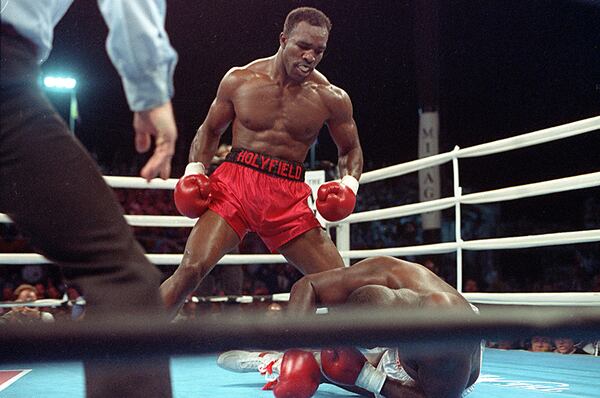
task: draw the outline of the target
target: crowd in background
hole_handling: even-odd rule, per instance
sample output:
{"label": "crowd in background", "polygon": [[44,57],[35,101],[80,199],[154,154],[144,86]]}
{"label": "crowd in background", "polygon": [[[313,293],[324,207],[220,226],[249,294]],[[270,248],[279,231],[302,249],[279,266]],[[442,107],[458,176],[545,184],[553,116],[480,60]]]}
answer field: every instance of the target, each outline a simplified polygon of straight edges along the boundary
{"label": "crowd in background", "polygon": [[[463,292],[525,292],[600,291],[600,244],[573,245],[513,252],[463,252]],[[180,319],[196,317],[199,313],[212,314],[221,312],[230,305],[211,303],[203,298],[213,296],[247,295],[262,296],[288,292],[295,281],[301,277],[299,271],[289,264],[218,265],[203,282],[181,311]],[[2,290],[2,301],[22,300],[19,289],[24,283],[33,286],[37,298],[49,298],[60,299],[66,295],[72,303],[79,295],[75,286],[66,286],[57,267],[50,265],[3,265],[0,271],[0,286]],[[420,224],[420,215],[403,218],[353,224],[351,228],[351,248],[355,250],[407,246],[430,243]],[[356,212],[418,202],[417,178],[402,176],[361,186],[357,200]],[[504,236],[519,235],[528,218],[503,220],[497,207],[491,206],[471,206],[463,210],[463,239],[472,239],[494,236],[499,233]],[[114,189],[115,194],[126,215],[178,215],[170,190]],[[191,228],[133,227],[137,239],[149,254],[182,253]],[[409,256],[404,259],[422,264],[451,284],[456,284],[455,255]],[[28,239],[12,224],[0,224],[0,253],[25,253],[33,251]],[[592,195],[587,199],[580,229],[600,228],[600,199]],[[248,254],[268,253],[267,248],[257,235],[250,233],[240,244],[237,253]],[[442,213],[443,226],[438,238],[442,241],[455,239],[448,231],[454,231],[453,213]],[[497,348],[538,350],[532,341],[488,343]],[[73,319],[72,308],[57,307],[43,310],[58,319]],[[547,338],[548,344],[545,350],[565,353],[563,339]],[[21,319],[25,310],[16,311],[0,307],[0,314],[5,319]],[[275,313],[282,309],[282,304],[257,301],[254,306]],[[177,266],[160,266],[166,278]],[[328,179],[335,177],[332,165],[326,162]],[[579,353],[587,343],[580,343],[573,352]],[[532,226],[529,222],[526,226],[530,234]],[[222,157],[215,160],[215,165],[222,161]]]}

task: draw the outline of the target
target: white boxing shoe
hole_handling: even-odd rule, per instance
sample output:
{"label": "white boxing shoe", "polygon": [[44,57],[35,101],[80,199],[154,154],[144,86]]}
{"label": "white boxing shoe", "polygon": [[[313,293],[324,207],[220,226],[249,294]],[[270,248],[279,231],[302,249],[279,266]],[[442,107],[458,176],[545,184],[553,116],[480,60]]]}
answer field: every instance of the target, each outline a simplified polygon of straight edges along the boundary
{"label": "white boxing shoe", "polygon": [[217,365],[222,368],[229,371],[240,373],[259,372],[263,375],[267,367],[272,368],[274,363],[281,359],[284,354],[280,352],[264,351],[254,351],[232,350],[221,353],[217,359]]}

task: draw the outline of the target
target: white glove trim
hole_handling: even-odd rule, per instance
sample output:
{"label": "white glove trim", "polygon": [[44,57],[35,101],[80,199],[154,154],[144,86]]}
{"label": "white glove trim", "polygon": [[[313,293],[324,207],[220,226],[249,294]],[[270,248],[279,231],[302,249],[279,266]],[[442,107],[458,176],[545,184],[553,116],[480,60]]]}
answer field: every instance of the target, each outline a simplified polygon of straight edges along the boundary
{"label": "white glove trim", "polygon": [[385,382],[387,377],[385,373],[379,370],[372,366],[369,362],[365,362],[355,382],[356,386],[364,389],[370,392],[376,393],[380,392]]}
{"label": "white glove trim", "polygon": [[205,174],[206,170],[205,167],[202,162],[192,162],[187,165],[185,169],[184,176],[186,176],[196,174]]}
{"label": "white glove trim", "polygon": [[341,183],[351,189],[356,196],[359,187],[359,183],[357,179],[351,175],[346,175],[341,179]]}

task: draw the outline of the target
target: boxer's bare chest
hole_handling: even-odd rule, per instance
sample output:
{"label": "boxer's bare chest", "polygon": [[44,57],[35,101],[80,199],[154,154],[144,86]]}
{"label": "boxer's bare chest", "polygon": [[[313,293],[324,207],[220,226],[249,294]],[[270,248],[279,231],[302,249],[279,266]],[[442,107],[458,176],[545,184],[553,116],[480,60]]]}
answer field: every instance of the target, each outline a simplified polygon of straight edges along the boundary
{"label": "boxer's bare chest", "polygon": [[301,86],[282,87],[275,83],[261,79],[256,79],[245,83],[237,89],[233,100],[236,117],[236,121],[248,129],[256,132],[269,131],[285,132],[299,139],[316,135],[329,117],[329,111],[324,103],[318,86],[306,84]]}

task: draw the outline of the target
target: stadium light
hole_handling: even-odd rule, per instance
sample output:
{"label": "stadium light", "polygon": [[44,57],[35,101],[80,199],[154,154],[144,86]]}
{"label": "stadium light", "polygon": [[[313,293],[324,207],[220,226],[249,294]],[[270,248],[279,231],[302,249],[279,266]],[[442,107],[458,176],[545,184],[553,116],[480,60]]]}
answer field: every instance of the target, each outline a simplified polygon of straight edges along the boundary
{"label": "stadium light", "polygon": [[76,79],[70,77],[66,77],[46,76],[43,80],[44,86],[48,88],[63,90],[68,91],[72,90],[76,87],[77,83]]}
{"label": "stadium light", "polygon": [[45,76],[43,79],[43,84],[45,88],[53,91],[70,92],[69,126],[72,133],[74,133],[75,125],[75,120],[79,119],[78,106],[75,87],[77,86],[77,80],[71,77],[51,76]]}

